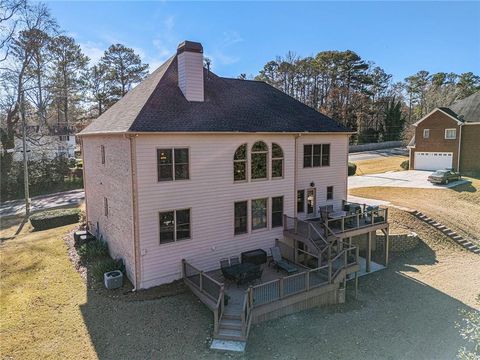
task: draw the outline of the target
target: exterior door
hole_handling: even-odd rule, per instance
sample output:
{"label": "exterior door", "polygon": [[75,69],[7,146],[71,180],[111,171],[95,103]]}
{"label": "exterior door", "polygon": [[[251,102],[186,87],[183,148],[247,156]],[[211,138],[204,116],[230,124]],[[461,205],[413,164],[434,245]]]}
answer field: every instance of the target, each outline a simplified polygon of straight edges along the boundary
{"label": "exterior door", "polygon": [[417,151],[415,153],[414,168],[417,170],[432,170],[432,171],[441,169],[452,168],[453,158],[453,152],[427,152]]}
{"label": "exterior door", "polygon": [[306,215],[308,218],[312,218],[316,217],[316,188],[311,188],[307,190],[306,202],[307,204]]}

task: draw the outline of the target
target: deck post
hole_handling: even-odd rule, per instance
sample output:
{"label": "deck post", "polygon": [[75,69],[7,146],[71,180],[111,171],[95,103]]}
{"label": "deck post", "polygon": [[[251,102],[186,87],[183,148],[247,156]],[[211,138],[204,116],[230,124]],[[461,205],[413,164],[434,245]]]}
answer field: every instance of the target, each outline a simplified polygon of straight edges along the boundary
{"label": "deck post", "polygon": [[287,218],[286,214],[283,214],[283,228],[284,230],[288,230],[287,219]]}
{"label": "deck post", "polygon": [[200,292],[203,292],[203,272],[202,270],[199,274],[200,276],[199,280],[199,284]]}
{"label": "deck post", "polygon": [[250,307],[254,306],[253,305],[253,289],[251,285],[250,285],[248,289],[248,298]]}
{"label": "deck post", "polygon": [[370,272],[371,270],[371,257],[372,239],[372,233],[370,230],[368,233],[367,249],[366,254],[366,272]]}
{"label": "deck post", "polygon": [[332,279],[332,263],[329,259],[328,268],[328,282],[331,283]]}
{"label": "deck post", "polygon": [[294,221],[294,233],[297,234],[298,230],[298,220],[295,216]]}
{"label": "deck post", "polygon": [[279,298],[282,299],[284,294],[283,287],[283,278],[280,278],[279,283]]}
{"label": "deck post", "polygon": [[309,290],[309,283],[310,271],[307,271],[306,274],[305,279],[306,283],[305,286],[307,293]]}
{"label": "deck post", "polygon": [[185,267],[186,260],[184,259],[182,259],[182,278],[186,278],[186,274]]}
{"label": "deck post", "polygon": [[355,299],[358,299],[358,272],[359,271],[355,272]]}
{"label": "deck post", "polygon": [[385,251],[385,266],[388,266],[389,256],[389,229],[388,226],[385,230],[385,247],[384,245]]}
{"label": "deck post", "polygon": [[356,214],[356,218],[357,228],[361,227],[360,226],[360,214],[358,213]]}
{"label": "deck post", "polygon": [[345,217],[342,217],[341,222],[341,226],[342,234],[345,230]]}

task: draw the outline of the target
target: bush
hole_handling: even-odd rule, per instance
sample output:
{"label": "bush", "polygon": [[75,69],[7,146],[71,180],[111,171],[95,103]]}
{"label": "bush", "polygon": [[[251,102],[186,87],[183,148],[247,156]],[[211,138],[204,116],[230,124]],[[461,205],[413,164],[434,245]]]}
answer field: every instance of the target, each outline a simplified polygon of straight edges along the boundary
{"label": "bush", "polygon": [[405,170],[408,170],[409,168],[409,160],[404,160],[406,161],[403,161],[400,165],[401,168]]}
{"label": "bush", "polygon": [[35,230],[43,230],[53,228],[70,224],[78,222],[80,218],[80,209],[59,209],[57,210],[53,210],[43,211],[30,216],[30,221]]}
{"label": "bush", "polygon": [[349,162],[348,165],[348,176],[352,176],[355,175],[357,167],[355,163]]}
{"label": "bush", "polygon": [[93,259],[108,256],[109,252],[108,251],[108,243],[98,240],[94,240],[83,244],[78,248],[78,254],[83,262],[92,260]]}
{"label": "bush", "polygon": [[105,259],[100,259],[92,265],[91,270],[93,278],[99,282],[103,282],[104,273],[115,270],[121,270],[124,274],[124,266],[122,260],[114,260],[110,258],[103,258]]}

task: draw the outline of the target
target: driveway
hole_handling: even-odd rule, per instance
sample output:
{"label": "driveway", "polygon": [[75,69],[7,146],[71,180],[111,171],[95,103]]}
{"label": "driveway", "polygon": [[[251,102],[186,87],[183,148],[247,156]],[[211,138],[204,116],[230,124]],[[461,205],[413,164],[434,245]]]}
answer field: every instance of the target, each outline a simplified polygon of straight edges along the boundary
{"label": "driveway", "polygon": [[350,176],[348,179],[348,188],[350,189],[366,187],[397,187],[414,188],[437,189],[441,189],[450,188],[468,182],[467,180],[461,180],[453,182],[447,185],[435,185],[428,182],[427,177],[433,172],[429,171],[410,170],[406,171],[390,172],[378,174],[373,174],[358,176]]}
{"label": "driveway", "polygon": [[[52,194],[37,196],[31,198],[31,211],[36,211],[59,207],[79,204],[84,198],[84,189],[77,189],[79,190],[74,190]],[[0,205],[0,216],[10,216],[25,212],[25,204],[24,200],[14,200],[5,202]]]}
{"label": "driveway", "polygon": [[374,150],[361,152],[351,153],[349,155],[349,161],[354,162],[364,160],[368,160],[378,158],[395,156],[404,155],[408,155],[408,150],[404,147],[397,147],[399,148],[394,148]]}

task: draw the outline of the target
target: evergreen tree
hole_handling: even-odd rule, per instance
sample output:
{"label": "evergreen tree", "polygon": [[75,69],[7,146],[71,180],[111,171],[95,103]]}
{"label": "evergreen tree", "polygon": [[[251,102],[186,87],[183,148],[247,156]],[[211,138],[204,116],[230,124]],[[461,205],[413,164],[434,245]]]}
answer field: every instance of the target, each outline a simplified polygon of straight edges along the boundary
{"label": "evergreen tree", "polygon": [[148,64],[143,63],[138,55],[134,51],[134,50],[121,44],[114,44],[109,47],[100,61],[100,65],[104,67],[106,72],[105,76],[108,83],[109,89],[108,93],[110,98],[114,101],[119,99],[125,95],[133,86],[145,78],[148,73]]}
{"label": "evergreen tree", "polygon": [[390,141],[401,140],[403,129],[404,131],[405,119],[401,110],[401,102],[396,100],[394,96],[388,104],[385,110],[384,127],[383,141]]}

